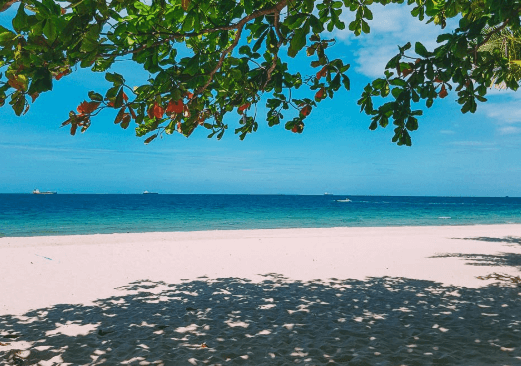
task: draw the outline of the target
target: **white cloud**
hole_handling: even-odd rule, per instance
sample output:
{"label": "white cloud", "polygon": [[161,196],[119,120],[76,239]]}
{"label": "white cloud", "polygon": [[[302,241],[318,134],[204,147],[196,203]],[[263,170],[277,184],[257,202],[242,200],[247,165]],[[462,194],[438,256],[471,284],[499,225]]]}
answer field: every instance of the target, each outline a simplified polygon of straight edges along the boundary
{"label": "white cloud", "polygon": [[521,133],[521,127],[509,126],[503,126],[505,127],[500,127],[498,128],[498,132],[503,135],[517,134]]}
{"label": "white cloud", "polygon": [[468,146],[477,147],[482,147],[495,145],[492,143],[488,143],[481,141],[454,141],[450,143],[450,145],[459,146],[465,146],[470,147]]}
{"label": "white cloud", "polygon": [[347,29],[349,24],[354,18],[354,14],[346,9],[342,15],[342,19],[346,24],[346,29],[342,31],[336,31],[334,36],[345,43],[357,48],[354,52],[356,67],[356,71],[370,77],[382,77],[387,61],[398,53],[398,45],[402,46],[408,42],[414,43],[420,42],[430,51],[437,46],[436,39],[439,34],[450,32],[449,28],[454,28],[455,21],[451,21],[447,28],[443,30],[438,26],[419,21],[410,14],[411,6],[392,4],[384,6],[376,4],[370,8],[373,13],[373,20],[369,22],[371,33],[355,37],[352,32]]}
{"label": "white cloud", "polygon": [[518,103],[514,103],[496,102],[491,101],[485,105],[480,106],[482,110],[488,118],[494,119],[494,122],[500,125],[510,125],[514,124],[521,123],[521,108],[519,108]]}

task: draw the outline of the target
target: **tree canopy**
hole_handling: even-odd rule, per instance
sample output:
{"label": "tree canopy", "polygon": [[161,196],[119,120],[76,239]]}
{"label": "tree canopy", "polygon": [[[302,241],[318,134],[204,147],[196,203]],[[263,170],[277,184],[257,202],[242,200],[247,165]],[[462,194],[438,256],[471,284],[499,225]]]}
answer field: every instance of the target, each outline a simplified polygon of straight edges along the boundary
{"label": "tree canopy", "polygon": [[[488,88],[494,84],[517,91],[521,77],[521,62],[516,59],[521,53],[519,40],[521,0],[150,0],[2,0],[0,11],[17,7],[9,27],[0,26],[0,106],[8,103],[17,115],[25,114],[41,93],[51,91],[55,82],[80,68],[104,73],[108,84],[107,92],[91,91],[62,125],[69,125],[71,134],[88,130],[92,119],[105,109],[116,109],[115,123],[126,129],[133,121],[138,136],[146,136],[145,144],[164,133],[169,134],[177,131],[188,137],[198,125],[209,130],[209,137],[221,138],[228,127],[223,118],[229,113],[238,113],[239,125],[235,131],[241,139],[258,128],[259,119],[266,119],[269,126],[284,123],[286,130],[301,134],[306,119],[322,100],[333,97],[340,88],[350,89],[349,64],[329,57],[335,31],[347,28],[358,37],[370,32],[371,9],[375,4],[406,3],[412,16],[445,27],[447,19],[456,18],[460,22],[458,28],[437,37],[437,48],[429,50],[421,43],[398,45],[398,53],[387,64],[382,76],[366,86],[358,102],[362,111],[370,117],[370,130],[394,124],[394,141],[399,145],[411,145],[410,131],[417,129],[423,106],[431,107],[436,100],[455,92],[463,113],[476,112],[477,102],[485,102]],[[124,75],[113,72],[111,66],[118,60],[132,60],[150,74],[148,81],[140,86],[127,85]],[[315,72],[307,76],[292,68],[291,59],[301,53],[306,53]],[[341,19],[342,12],[353,12],[354,20],[347,24]],[[258,117],[256,107],[260,103],[266,106],[266,116]]]}

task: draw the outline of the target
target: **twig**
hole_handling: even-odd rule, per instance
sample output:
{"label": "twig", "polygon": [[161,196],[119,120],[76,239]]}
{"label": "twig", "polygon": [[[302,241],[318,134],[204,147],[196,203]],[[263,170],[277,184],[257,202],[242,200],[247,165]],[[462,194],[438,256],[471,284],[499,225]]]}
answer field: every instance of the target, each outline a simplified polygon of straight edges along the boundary
{"label": "twig", "polygon": [[0,12],[3,12],[13,5],[14,3],[19,1],[21,0],[9,0],[0,8]]}
{"label": "twig", "polygon": [[[287,0],[281,0],[275,7],[268,9],[255,11],[250,15],[244,18],[237,23],[237,32],[234,39],[233,43],[221,53],[221,56],[215,68],[210,72],[208,81],[201,88],[196,91],[196,94],[202,94],[208,87],[212,81],[215,74],[221,67],[223,63],[225,58],[237,45],[240,39],[242,31],[246,23],[253,19],[257,18],[257,17],[272,13],[275,13],[276,19],[277,20],[281,10],[286,6]],[[270,66],[270,70],[274,69],[274,65]],[[268,75],[272,74],[268,69]],[[275,54],[275,59],[277,58],[277,54]]]}
{"label": "twig", "polygon": [[154,48],[177,38],[192,37],[196,37],[205,34],[214,33],[214,32],[230,30],[238,30],[243,28],[245,24],[254,19],[269,14],[280,14],[280,12],[287,4],[287,0],[281,0],[278,4],[271,8],[263,9],[255,11],[251,14],[243,18],[239,21],[233,24],[226,26],[204,29],[198,32],[174,33],[170,33],[170,36],[149,45],[144,45],[138,48],[120,53],[116,55],[110,54],[104,54],[98,55],[103,57],[110,56],[121,56],[129,54],[133,54],[149,48]]}

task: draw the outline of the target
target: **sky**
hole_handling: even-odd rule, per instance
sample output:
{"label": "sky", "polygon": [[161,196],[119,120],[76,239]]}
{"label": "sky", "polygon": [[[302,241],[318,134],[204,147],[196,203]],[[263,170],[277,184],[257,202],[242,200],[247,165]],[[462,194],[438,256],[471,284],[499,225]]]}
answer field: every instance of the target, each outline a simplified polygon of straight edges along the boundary
{"label": "sky", "polygon": [[[488,103],[480,104],[475,114],[462,114],[453,94],[439,101],[421,117],[419,130],[412,133],[413,147],[400,147],[391,142],[393,134],[392,127],[369,131],[370,118],[360,112],[356,103],[365,84],[382,75],[386,62],[397,53],[397,45],[419,41],[432,50],[440,30],[432,24],[426,25],[410,16],[408,8],[402,5],[374,5],[371,33],[357,38],[345,30],[331,34],[337,41],[329,56],[350,63],[351,91],[340,91],[335,96],[320,103],[306,120],[304,134],[296,134],[286,131],[282,125],[270,128],[261,116],[258,131],[241,142],[234,132],[239,116],[232,113],[226,121],[230,128],[221,140],[208,139],[206,130],[199,128],[188,138],[176,133],[145,146],[142,138],[137,138],[131,126],[126,131],[114,124],[112,114],[100,114],[86,133],[73,136],[61,124],[91,90],[105,91],[107,85],[102,74],[80,69],[55,83],[53,91],[41,95],[25,116],[17,118],[7,104],[0,111],[0,193],[30,193],[35,188],[63,193],[140,193],[145,190],[162,193],[277,194],[322,194],[326,192],[344,195],[506,196],[521,196],[521,150],[519,142],[521,127],[520,93],[491,90]],[[123,73],[129,81],[138,83],[148,75],[130,64],[118,64],[116,71]],[[294,69],[308,70],[310,60],[303,56],[289,62]],[[0,24],[7,27],[15,9],[0,13]],[[349,14],[344,14],[344,19],[349,20]]]}

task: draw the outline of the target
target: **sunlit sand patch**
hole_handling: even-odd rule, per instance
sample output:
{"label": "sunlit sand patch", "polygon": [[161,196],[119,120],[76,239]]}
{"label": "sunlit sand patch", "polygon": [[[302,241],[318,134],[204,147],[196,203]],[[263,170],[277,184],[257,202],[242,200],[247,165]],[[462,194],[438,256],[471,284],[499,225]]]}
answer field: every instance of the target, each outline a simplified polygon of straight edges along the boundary
{"label": "sunlit sand patch", "polygon": [[68,321],[65,324],[55,323],[56,329],[47,331],[45,335],[48,337],[59,334],[62,334],[71,337],[81,336],[85,336],[94,331],[99,327],[100,323],[80,325],[79,322]]}
{"label": "sunlit sand patch", "polygon": [[245,322],[241,321],[236,321],[234,322],[233,320],[229,319],[230,320],[226,320],[225,322],[229,327],[234,328],[236,327],[247,328],[249,327],[249,324]]}
{"label": "sunlit sand patch", "polygon": [[60,365],[64,366],[68,365],[72,365],[72,363],[65,363],[61,356],[62,355],[57,355],[48,360],[45,361],[43,360],[38,363],[38,366],[51,366]]}
{"label": "sunlit sand patch", "polygon": [[197,331],[198,327],[198,325],[196,324],[192,324],[185,327],[179,327],[175,329],[176,332],[181,333],[194,333]]}

